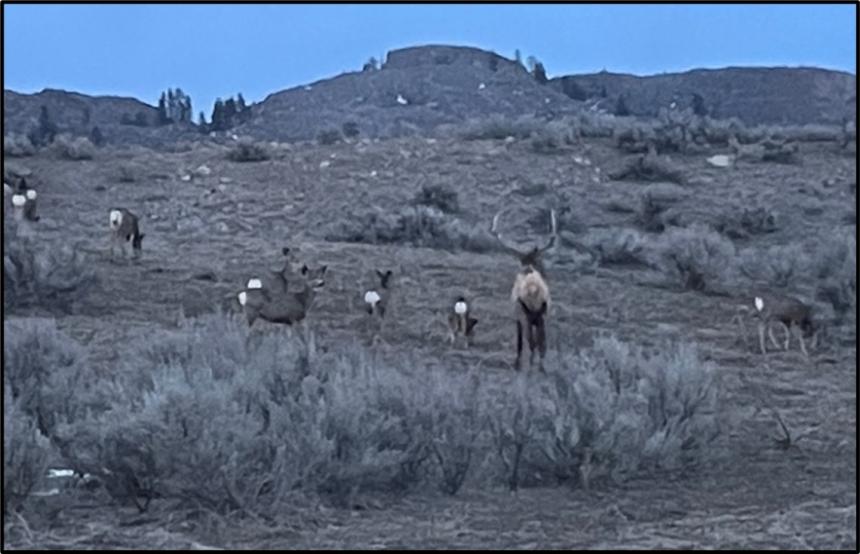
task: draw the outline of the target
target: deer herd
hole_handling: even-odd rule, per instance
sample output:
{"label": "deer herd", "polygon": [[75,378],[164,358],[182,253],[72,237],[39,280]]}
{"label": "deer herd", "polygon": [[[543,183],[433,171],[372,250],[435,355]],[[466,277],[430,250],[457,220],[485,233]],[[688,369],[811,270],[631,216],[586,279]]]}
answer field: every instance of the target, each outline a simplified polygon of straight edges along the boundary
{"label": "deer herd", "polygon": [[[514,255],[520,266],[514,277],[510,296],[516,328],[516,346],[515,369],[520,370],[524,339],[528,341],[530,366],[534,366],[535,353],[539,356],[538,368],[542,371],[547,348],[546,330],[550,309],[550,291],[542,256],[555,245],[557,238],[557,224],[555,210],[550,210],[550,233],[544,244],[524,250],[504,238],[498,228],[502,210],[494,215],[490,230],[504,251]],[[324,287],[327,266],[312,268],[294,259],[289,248],[285,247],[281,250],[285,258],[284,267],[278,271],[268,270],[248,280],[245,287],[235,296],[251,327],[257,319],[279,324],[292,325],[305,319],[319,290]],[[788,350],[791,337],[796,337],[803,354],[809,356],[804,339],[811,336],[813,348],[817,343],[818,333],[810,306],[791,296],[767,292],[754,294],[750,300],[739,306],[733,321],[737,321],[742,335],[746,336],[744,319],[756,321],[761,352],[766,355],[765,334],[776,348],[780,347],[773,333],[773,326],[781,326],[785,335],[783,347]],[[109,210],[110,258],[113,259],[117,244],[126,258],[126,243],[131,241],[133,258],[140,257],[144,235],[140,230],[140,219],[127,208],[113,208]],[[384,271],[375,270],[378,283],[363,294],[363,307],[370,321],[380,331],[384,328],[393,292],[394,273],[390,270]],[[467,347],[472,346],[478,321],[473,310],[472,302],[460,293],[447,309],[448,338],[452,345],[462,338]],[[12,204],[16,220],[39,221],[36,211],[36,190],[28,189],[22,178],[15,189],[4,183],[4,196],[12,193]]]}

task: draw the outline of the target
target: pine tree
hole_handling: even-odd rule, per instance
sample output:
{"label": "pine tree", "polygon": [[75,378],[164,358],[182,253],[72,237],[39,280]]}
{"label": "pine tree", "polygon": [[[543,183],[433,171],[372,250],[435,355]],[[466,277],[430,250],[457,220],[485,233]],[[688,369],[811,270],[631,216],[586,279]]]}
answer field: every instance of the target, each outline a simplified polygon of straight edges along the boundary
{"label": "pine tree", "polygon": [[224,105],[223,101],[218,97],[215,102],[213,107],[213,111],[210,119],[211,123],[211,129],[217,131],[224,129]]}
{"label": "pine tree", "polygon": [[232,96],[226,100],[224,104],[224,121],[226,126],[225,129],[233,127],[235,120],[237,112],[236,107],[236,102]]}
{"label": "pine tree", "polygon": [[158,111],[157,116],[159,125],[165,125],[171,122],[168,116],[167,105],[167,100],[166,93],[162,91],[158,104]]}
{"label": "pine tree", "polygon": [[542,63],[536,61],[533,68],[532,73],[537,82],[541,84],[545,84],[548,80],[546,74],[545,69]]}
{"label": "pine tree", "polygon": [[237,100],[237,109],[239,113],[241,113],[245,111],[247,106],[245,101],[241,93],[238,93]]}

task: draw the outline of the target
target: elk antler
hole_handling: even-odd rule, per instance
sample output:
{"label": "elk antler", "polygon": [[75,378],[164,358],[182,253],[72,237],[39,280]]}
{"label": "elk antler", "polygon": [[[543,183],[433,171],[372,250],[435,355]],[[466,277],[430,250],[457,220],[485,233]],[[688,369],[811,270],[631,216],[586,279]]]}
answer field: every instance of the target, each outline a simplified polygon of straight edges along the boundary
{"label": "elk antler", "polygon": [[509,251],[521,259],[527,258],[527,257],[541,254],[553,246],[557,237],[557,221],[554,209],[550,209],[551,227],[550,236],[545,245],[541,246],[537,246],[527,251],[522,250],[503,238],[501,234],[497,229],[499,219],[504,210],[500,210],[494,217],[491,229],[491,233],[495,236],[505,249]]}
{"label": "elk antler", "polygon": [[497,229],[498,221],[504,210],[503,208],[496,213],[493,219],[490,233],[494,235],[502,246],[511,253],[520,258],[524,256],[525,252],[516,247],[511,243],[504,239],[501,234]]}
{"label": "elk antler", "polygon": [[554,209],[550,209],[551,226],[550,237],[547,242],[545,246],[538,248],[538,252],[542,253],[544,252],[553,246],[557,237],[557,222],[555,213]]}

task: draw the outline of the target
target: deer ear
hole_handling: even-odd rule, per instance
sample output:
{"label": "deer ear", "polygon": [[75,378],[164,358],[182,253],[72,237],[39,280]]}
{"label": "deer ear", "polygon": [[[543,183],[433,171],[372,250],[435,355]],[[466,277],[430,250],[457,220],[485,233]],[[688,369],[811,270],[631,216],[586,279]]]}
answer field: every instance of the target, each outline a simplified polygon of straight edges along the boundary
{"label": "deer ear", "polygon": [[327,269],[327,265],[322,265],[320,269],[321,274],[325,274],[325,273]]}
{"label": "deer ear", "polygon": [[309,270],[306,264],[304,265],[303,265],[301,269],[301,273],[304,275],[307,274]]}
{"label": "deer ear", "polygon": [[390,277],[393,273],[393,271],[389,269],[390,270],[387,270],[385,274],[386,278]]}
{"label": "deer ear", "polygon": [[380,271],[377,268],[375,271],[378,276],[380,279],[384,279],[385,278],[385,274]]}

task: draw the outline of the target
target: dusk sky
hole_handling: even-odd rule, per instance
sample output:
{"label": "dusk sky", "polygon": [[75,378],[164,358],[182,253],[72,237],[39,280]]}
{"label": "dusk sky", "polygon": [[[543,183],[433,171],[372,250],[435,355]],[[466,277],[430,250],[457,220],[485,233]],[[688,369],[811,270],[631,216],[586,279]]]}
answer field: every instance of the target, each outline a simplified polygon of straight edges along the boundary
{"label": "dusk sky", "polygon": [[154,105],[165,88],[178,86],[191,96],[195,113],[203,110],[209,118],[214,100],[241,92],[248,102],[261,100],[271,93],[360,68],[372,56],[381,59],[388,50],[424,44],[448,44],[481,47],[512,59],[517,48],[524,58],[532,54],[545,65],[549,76],[605,70],[643,75],[705,67],[781,65],[786,66],[816,66],[856,73],[856,5],[522,5],[4,5],[4,87],[20,92],[36,92],[45,88],[59,88],[88,94],[132,96]]}

